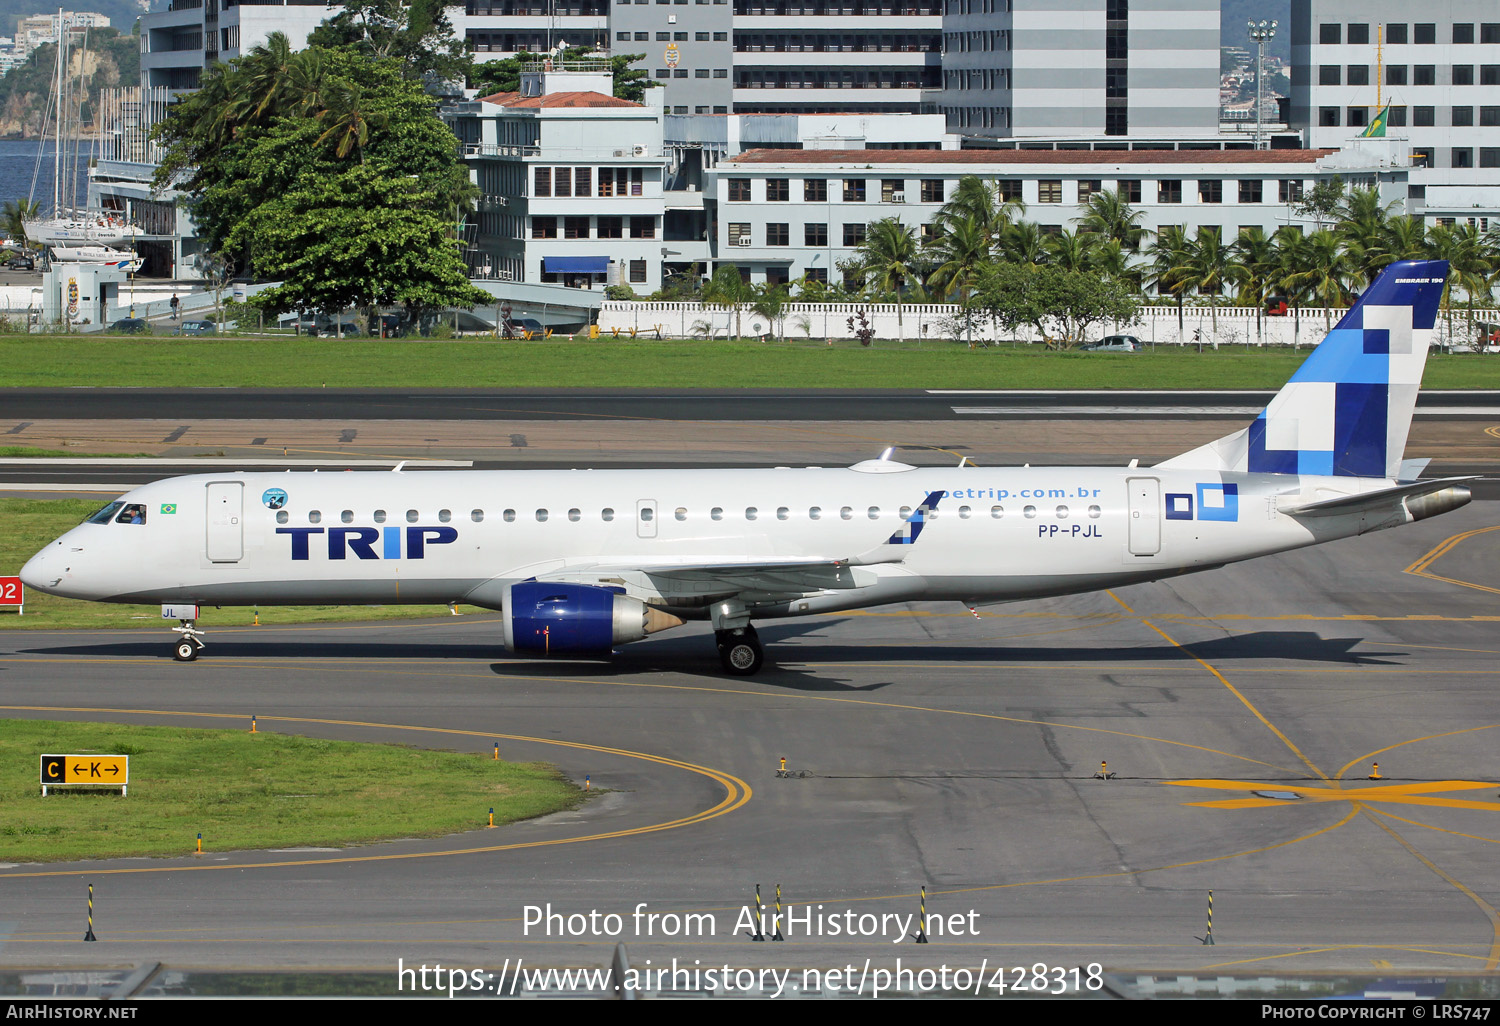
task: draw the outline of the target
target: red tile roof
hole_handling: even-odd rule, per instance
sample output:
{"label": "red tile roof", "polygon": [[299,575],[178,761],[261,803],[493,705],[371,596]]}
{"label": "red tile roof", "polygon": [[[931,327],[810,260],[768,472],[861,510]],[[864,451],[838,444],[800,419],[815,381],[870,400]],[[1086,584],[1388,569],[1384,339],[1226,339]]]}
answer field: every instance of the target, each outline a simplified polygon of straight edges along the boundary
{"label": "red tile roof", "polygon": [[745,151],[720,163],[727,164],[840,164],[848,165],[931,164],[1000,165],[1073,164],[1128,164],[1151,165],[1193,164],[1309,164],[1336,151],[1329,149],[1223,150],[1013,150],[987,149],[953,150],[895,150],[891,149],[825,150],[758,149]]}
{"label": "red tile roof", "polygon": [[523,97],[520,92],[503,92],[480,98],[480,102],[490,103],[509,108],[608,108],[612,107],[641,108],[643,104],[617,98],[592,91],[574,91],[548,94],[544,96]]}

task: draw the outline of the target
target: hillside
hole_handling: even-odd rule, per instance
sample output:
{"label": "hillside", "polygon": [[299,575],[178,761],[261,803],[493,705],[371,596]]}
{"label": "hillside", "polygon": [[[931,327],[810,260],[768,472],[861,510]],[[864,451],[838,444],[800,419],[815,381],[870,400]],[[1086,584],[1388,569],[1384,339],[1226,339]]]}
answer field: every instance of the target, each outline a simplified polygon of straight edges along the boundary
{"label": "hillside", "polygon": [[[148,8],[138,0],[79,0],[50,7],[35,0],[0,0],[0,35],[13,36],[18,22],[22,18],[55,13],[59,6],[66,10],[99,13],[111,19],[111,26],[128,35],[135,21]],[[165,10],[168,0],[152,0],[149,10]]]}
{"label": "hillside", "polygon": [[[55,90],[54,77],[56,45],[49,44],[36,48],[27,61],[0,79],[0,138],[36,138],[41,132],[49,100]],[[88,52],[75,51],[70,55],[71,72],[75,79],[83,71],[89,99],[83,110],[83,124],[90,125],[100,89],[139,83],[139,45],[137,37],[111,29],[91,31]]]}
{"label": "hillside", "polygon": [[1246,31],[1246,22],[1253,20],[1277,20],[1279,24],[1276,35],[1267,45],[1267,56],[1277,56],[1289,62],[1290,58],[1290,12],[1291,0],[1221,0],[1221,46],[1237,46],[1249,49],[1253,46]]}

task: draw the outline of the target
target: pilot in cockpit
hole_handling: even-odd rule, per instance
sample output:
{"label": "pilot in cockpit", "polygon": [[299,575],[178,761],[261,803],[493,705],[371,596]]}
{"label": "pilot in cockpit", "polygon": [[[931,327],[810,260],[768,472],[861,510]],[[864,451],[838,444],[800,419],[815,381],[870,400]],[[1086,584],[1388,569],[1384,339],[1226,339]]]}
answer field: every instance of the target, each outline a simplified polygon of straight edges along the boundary
{"label": "pilot in cockpit", "polygon": [[116,519],[117,523],[135,524],[140,525],[146,523],[146,509],[144,504],[134,503],[125,505]]}

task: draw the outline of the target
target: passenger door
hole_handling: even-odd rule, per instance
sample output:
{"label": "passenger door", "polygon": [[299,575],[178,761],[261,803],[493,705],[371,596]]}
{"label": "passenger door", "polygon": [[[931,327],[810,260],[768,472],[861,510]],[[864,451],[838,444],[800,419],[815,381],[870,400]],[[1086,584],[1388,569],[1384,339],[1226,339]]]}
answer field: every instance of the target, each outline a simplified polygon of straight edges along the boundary
{"label": "passenger door", "polygon": [[1128,552],[1136,556],[1156,555],[1160,550],[1160,482],[1157,478],[1133,477],[1127,479],[1129,497]]}
{"label": "passenger door", "polygon": [[243,557],[243,484],[239,482],[212,482],[207,485],[206,524],[206,554],[209,561],[215,563],[236,563]]}

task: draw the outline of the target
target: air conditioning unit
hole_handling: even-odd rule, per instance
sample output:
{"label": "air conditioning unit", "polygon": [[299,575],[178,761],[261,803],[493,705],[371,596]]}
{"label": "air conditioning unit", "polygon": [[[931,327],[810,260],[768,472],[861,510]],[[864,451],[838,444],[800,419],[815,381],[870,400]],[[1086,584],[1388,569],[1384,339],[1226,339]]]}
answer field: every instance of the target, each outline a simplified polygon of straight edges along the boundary
{"label": "air conditioning unit", "polygon": [[731,241],[731,245],[742,247],[748,247],[752,245],[752,238],[748,236],[744,236]]}
{"label": "air conditioning unit", "polygon": [[895,203],[905,203],[906,201],[904,193],[896,193],[891,196],[890,202]]}
{"label": "air conditioning unit", "polygon": [[648,155],[648,147],[643,144],[636,144],[633,149],[633,156],[638,157],[643,157]]}
{"label": "air conditioning unit", "polygon": [[618,158],[628,156],[627,151],[621,149],[617,149],[613,151],[613,156]]}

